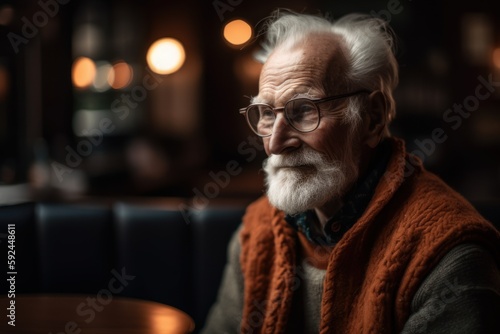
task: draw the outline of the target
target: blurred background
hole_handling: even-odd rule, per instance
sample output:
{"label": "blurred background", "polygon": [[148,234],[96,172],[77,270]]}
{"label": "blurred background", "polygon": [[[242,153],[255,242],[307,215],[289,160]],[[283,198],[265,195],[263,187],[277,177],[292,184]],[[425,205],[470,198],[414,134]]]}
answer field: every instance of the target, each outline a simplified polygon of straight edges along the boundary
{"label": "blurred background", "polygon": [[217,197],[248,198],[260,196],[263,190],[261,163],[265,156],[258,138],[252,135],[238,109],[247,105],[249,97],[257,94],[260,65],[251,58],[258,46],[258,24],[277,7],[308,13],[328,13],[334,19],[351,12],[365,12],[390,22],[398,37],[397,59],[400,65],[400,84],[396,92],[397,116],[392,126],[393,134],[405,138],[408,149],[423,157],[426,166],[471,200],[499,199],[500,193],[500,4],[494,0],[424,2],[407,0],[291,1],[266,0],[257,4],[248,0],[170,1],[148,0],[43,0],[39,1],[1,1],[0,9],[0,203],[9,203],[30,200],[76,200],[84,198],[108,198],[158,196],[213,198]]}

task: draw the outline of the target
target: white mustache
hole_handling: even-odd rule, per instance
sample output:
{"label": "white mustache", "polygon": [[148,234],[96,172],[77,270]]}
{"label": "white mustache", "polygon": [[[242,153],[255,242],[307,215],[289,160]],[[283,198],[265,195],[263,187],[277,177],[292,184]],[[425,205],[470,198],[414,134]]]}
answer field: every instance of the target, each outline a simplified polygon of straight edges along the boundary
{"label": "white mustache", "polygon": [[266,161],[266,163],[275,168],[291,167],[295,167],[307,165],[315,165],[320,164],[326,162],[322,155],[317,152],[310,150],[302,150],[299,152],[294,152],[293,154],[279,155],[271,155]]}
{"label": "white mustache", "polygon": [[335,172],[339,170],[339,163],[336,161],[331,162],[327,160],[325,156],[311,149],[301,149],[300,151],[283,155],[272,155],[264,161],[264,170],[271,172],[275,172],[279,169],[283,168],[312,167],[316,168],[318,170]]}

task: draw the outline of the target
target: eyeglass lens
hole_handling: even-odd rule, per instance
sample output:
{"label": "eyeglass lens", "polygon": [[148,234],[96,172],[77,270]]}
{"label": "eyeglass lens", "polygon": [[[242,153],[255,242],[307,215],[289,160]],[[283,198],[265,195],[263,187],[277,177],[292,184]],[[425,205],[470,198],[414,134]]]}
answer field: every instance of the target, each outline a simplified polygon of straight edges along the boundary
{"label": "eyeglass lens", "polygon": [[[288,102],[285,106],[285,116],[292,127],[301,132],[306,132],[314,130],[317,126],[319,122],[319,113],[315,104],[307,99],[297,99]],[[247,116],[249,124],[254,131],[260,135],[264,136],[271,135],[276,116],[271,107],[264,105],[253,105],[247,111]]]}

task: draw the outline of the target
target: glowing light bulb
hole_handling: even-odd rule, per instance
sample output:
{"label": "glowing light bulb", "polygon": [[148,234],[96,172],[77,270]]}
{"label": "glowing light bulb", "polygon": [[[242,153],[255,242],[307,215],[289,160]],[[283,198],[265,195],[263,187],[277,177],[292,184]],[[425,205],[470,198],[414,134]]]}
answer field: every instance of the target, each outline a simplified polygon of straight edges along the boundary
{"label": "glowing light bulb", "polygon": [[112,67],[112,71],[109,72],[107,77],[109,85],[114,89],[121,89],[126,87],[132,82],[133,76],[133,69],[129,64],[124,61],[119,61],[114,63]]}
{"label": "glowing light bulb", "polygon": [[250,25],[246,22],[242,20],[238,19],[239,20],[234,20],[230,22],[225,25],[223,34],[225,39],[230,43],[234,45],[241,45],[249,41],[252,36],[252,29]]}
{"label": "glowing light bulb", "polygon": [[75,87],[81,89],[86,88],[92,84],[96,74],[96,66],[93,60],[89,58],[85,57],[79,57],[73,62],[72,71],[72,80]]}
{"label": "glowing light bulb", "polygon": [[170,74],[175,72],[181,68],[185,60],[185,53],[183,45],[175,39],[171,38],[164,38],[159,40],[158,40],[151,45],[147,53],[147,62],[151,70],[159,74]]}

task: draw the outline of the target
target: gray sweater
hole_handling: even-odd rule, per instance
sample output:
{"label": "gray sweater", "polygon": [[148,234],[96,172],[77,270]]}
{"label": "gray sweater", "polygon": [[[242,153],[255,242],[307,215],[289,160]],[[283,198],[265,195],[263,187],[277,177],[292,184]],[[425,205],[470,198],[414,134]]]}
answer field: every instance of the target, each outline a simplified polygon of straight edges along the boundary
{"label": "gray sweater", "polygon": [[[406,334],[427,333],[437,334],[446,333],[490,333],[495,334],[500,333],[500,270],[491,254],[483,248],[474,244],[462,244],[454,248],[441,260],[424,281],[413,297],[410,316],[402,332]],[[240,250],[239,229],[233,236],[228,249],[228,262],[225,269],[217,300],[210,311],[202,334],[239,333],[242,314],[244,283],[239,260]],[[312,266],[303,259],[299,259],[297,271],[300,288],[295,293],[287,333],[318,333],[320,321],[320,309],[325,271]]]}

